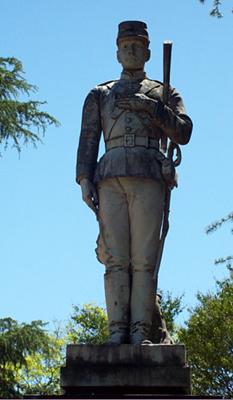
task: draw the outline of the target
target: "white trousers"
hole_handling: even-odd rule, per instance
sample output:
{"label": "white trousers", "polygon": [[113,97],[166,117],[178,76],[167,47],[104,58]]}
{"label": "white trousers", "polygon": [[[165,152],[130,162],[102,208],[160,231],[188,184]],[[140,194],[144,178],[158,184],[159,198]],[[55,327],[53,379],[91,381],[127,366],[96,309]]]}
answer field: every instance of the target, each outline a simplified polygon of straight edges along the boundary
{"label": "white trousers", "polygon": [[158,244],[163,213],[164,205],[165,188],[162,182],[149,179],[137,178],[122,177],[107,179],[98,183],[100,235],[97,243],[98,245],[96,252],[99,259],[108,269],[117,266],[124,266],[126,269],[131,268],[133,273],[136,269],[146,268],[153,269],[155,265]]}
{"label": "white trousers", "polygon": [[132,344],[147,338],[151,326],[155,295],[155,284],[153,277],[164,207],[165,188],[162,182],[148,179],[119,177],[103,180],[98,185],[100,235],[97,242],[97,258],[106,266],[105,281],[105,292],[110,334],[114,336],[124,335],[127,329]]}

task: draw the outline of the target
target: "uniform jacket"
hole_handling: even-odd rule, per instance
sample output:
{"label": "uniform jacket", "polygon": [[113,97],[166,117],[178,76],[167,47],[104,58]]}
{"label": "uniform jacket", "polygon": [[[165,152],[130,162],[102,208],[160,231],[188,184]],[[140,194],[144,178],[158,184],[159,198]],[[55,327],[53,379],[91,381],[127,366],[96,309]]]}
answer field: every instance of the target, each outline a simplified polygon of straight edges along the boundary
{"label": "uniform jacket", "polygon": [[132,74],[123,72],[119,80],[103,83],[94,88],[87,96],[83,108],[81,132],[77,156],[76,180],[78,184],[82,178],[87,178],[96,183],[101,180],[114,177],[133,176],[156,179],[162,179],[161,172],[161,154],[157,149],[140,146],[129,147],[123,146],[110,149],[97,162],[100,139],[103,132],[105,143],[115,138],[130,134],[138,136],[146,136],[150,138],[159,140],[164,131],[173,142],[180,144],[187,144],[190,138],[192,129],[192,121],[186,114],[182,99],[175,89],[170,88],[170,97],[169,106],[164,106],[163,112],[153,117],[146,111],[138,112],[120,109],[116,105],[116,100],[126,97],[143,94],[153,99],[162,101],[163,95],[163,84],[158,81],[148,79],[143,71]]}

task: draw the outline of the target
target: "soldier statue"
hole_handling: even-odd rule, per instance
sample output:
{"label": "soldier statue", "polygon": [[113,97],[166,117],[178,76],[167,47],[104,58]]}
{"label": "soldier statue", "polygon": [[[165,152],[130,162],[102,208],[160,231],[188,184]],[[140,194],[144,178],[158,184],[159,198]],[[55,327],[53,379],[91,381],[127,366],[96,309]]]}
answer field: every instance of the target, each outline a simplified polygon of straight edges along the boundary
{"label": "soldier statue", "polygon": [[[150,58],[149,41],[147,25],[140,21],[123,21],[119,26],[117,41],[117,59],[123,68],[120,79],[103,83],[95,87],[86,98],[83,109],[81,132],[77,158],[77,181],[81,186],[83,200],[96,213],[99,224],[100,232],[97,242],[97,258],[106,268],[104,277],[106,302],[110,335],[109,344],[150,344],[152,319],[154,310],[155,296],[157,278],[154,274],[164,210],[166,188],[175,176],[169,178],[164,172],[163,163],[168,160],[160,150],[160,139],[165,136],[175,144],[183,145],[189,142],[192,129],[192,120],[187,116],[181,97],[173,87],[169,89],[169,105],[163,104],[163,83],[149,79],[144,71],[144,65]],[[99,145],[102,131],[104,138],[106,152],[97,163]]]}

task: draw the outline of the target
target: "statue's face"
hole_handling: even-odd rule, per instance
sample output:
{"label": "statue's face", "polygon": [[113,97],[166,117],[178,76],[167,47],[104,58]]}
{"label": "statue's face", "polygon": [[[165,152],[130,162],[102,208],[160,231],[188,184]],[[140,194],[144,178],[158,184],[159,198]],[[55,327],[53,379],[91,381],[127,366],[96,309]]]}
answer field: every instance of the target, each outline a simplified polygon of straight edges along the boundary
{"label": "statue's face", "polygon": [[122,65],[124,70],[139,70],[144,68],[145,62],[149,60],[150,56],[150,52],[145,41],[141,39],[136,37],[126,38],[120,40],[118,44],[117,59]]}

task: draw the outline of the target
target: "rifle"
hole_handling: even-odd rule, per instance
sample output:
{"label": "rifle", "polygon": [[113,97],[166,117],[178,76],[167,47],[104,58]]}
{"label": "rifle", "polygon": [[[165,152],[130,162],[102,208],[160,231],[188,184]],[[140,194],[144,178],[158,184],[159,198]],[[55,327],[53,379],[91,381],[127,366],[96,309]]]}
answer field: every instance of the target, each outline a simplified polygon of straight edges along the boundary
{"label": "rifle", "polygon": [[[170,206],[171,194],[172,186],[167,185],[166,189],[163,216],[162,226],[162,230],[160,238],[158,247],[156,263],[154,271],[154,279],[157,285],[157,278],[161,262],[165,241],[169,228],[169,218]],[[163,44],[163,103],[168,106],[169,102],[170,75],[171,66],[172,41],[165,41]],[[161,139],[161,143],[160,146],[163,153],[166,154],[167,152],[167,158],[172,162],[175,167],[179,165],[181,161],[181,153],[180,149],[178,145],[170,141],[169,146],[167,146],[168,140],[167,136],[164,134]],[[173,161],[173,157],[175,148],[177,157],[175,161]]]}
{"label": "rifle", "polygon": [[[163,103],[168,106],[169,100],[169,96],[170,78],[171,62],[172,46],[172,42],[170,41],[165,41],[163,44]],[[167,144],[168,140],[166,135],[164,134],[161,139],[161,149],[164,154],[166,154],[167,150]]]}

